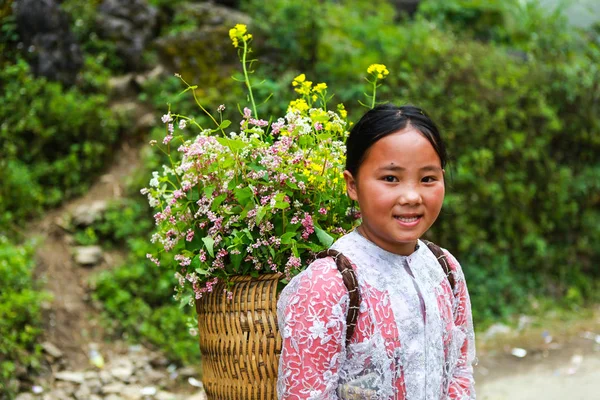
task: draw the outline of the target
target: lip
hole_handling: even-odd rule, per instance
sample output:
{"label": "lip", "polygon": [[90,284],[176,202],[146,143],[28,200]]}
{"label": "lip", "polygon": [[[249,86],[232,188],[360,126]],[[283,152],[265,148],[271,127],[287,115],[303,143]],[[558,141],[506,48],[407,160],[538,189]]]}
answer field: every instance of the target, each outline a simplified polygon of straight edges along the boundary
{"label": "lip", "polygon": [[[400,214],[402,215],[398,215],[394,216],[394,218],[401,226],[406,227],[408,228],[413,227],[419,224],[423,217],[423,215],[417,214]],[[400,220],[399,217],[404,218],[418,218],[414,221],[408,222]]]}

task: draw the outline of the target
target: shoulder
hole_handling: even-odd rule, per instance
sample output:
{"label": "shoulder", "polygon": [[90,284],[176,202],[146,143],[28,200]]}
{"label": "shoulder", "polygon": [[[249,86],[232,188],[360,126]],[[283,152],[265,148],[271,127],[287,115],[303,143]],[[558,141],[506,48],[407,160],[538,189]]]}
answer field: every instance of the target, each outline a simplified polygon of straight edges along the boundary
{"label": "shoulder", "polygon": [[333,298],[340,299],[347,291],[344,285],[341,275],[337,269],[336,263],[331,257],[314,260],[304,271],[292,278],[283,290],[281,297],[284,298],[292,297],[296,295],[309,296],[318,299]]}

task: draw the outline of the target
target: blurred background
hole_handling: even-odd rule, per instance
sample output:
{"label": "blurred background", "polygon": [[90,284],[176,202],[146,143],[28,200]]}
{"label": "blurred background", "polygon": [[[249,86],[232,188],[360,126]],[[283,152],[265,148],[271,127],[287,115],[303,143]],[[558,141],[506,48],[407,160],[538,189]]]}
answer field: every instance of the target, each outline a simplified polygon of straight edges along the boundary
{"label": "blurred background", "polygon": [[243,85],[230,78],[241,70],[227,31],[237,23],[245,23],[253,35],[255,95],[260,101],[274,95],[258,109],[262,115],[281,115],[294,95],[291,80],[301,72],[314,82],[327,82],[334,103],[344,102],[352,121],[365,112],[358,102],[366,91],[365,72],[370,63],[384,63],[391,73],[378,92],[378,100],[420,105],[439,123],[452,157],[444,211],[428,238],[451,250],[462,263],[470,290],[478,341],[477,389],[479,399],[590,399],[600,390],[600,71],[600,5],[599,1],[519,0],[271,0],[187,1],[175,0],[1,0],[0,13],[0,399],[202,399],[201,361],[194,329],[194,311],[173,301],[174,272],[156,267],[145,258],[154,248],[150,240],[154,223],[146,199],[138,192],[165,160],[147,142],[165,136],[160,117],[170,108],[181,114],[205,118],[190,95],[178,95],[185,87],[174,74],[199,87],[196,93],[203,106],[212,112],[222,103],[233,116],[246,105]]}

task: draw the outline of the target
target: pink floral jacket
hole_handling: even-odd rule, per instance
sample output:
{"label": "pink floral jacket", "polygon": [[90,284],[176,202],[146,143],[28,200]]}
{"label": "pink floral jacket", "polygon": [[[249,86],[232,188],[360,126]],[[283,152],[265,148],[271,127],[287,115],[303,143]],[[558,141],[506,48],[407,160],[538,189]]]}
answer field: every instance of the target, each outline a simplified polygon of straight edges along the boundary
{"label": "pink floral jacket", "polygon": [[407,257],[387,252],[360,235],[356,230],[338,240],[332,247],[347,256],[354,264],[362,297],[357,325],[349,346],[345,345],[348,294],[333,260],[329,258],[316,260],[304,271],[292,279],[281,294],[278,304],[278,318],[283,344],[279,367],[278,394],[280,399],[402,399],[414,400],[475,399],[472,363],[475,359],[474,335],[468,291],[460,265],[452,255],[445,250],[456,283],[454,293],[437,260],[425,244],[419,241],[417,250]]}

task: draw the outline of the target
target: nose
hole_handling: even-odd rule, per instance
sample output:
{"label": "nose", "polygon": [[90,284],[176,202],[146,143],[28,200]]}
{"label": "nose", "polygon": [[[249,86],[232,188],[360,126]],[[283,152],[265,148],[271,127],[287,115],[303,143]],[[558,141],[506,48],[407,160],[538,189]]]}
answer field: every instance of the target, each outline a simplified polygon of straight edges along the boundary
{"label": "nose", "polygon": [[413,186],[405,187],[400,191],[398,201],[400,205],[417,205],[421,204],[422,200],[421,194],[418,189]]}

